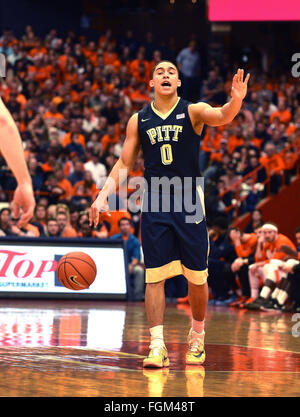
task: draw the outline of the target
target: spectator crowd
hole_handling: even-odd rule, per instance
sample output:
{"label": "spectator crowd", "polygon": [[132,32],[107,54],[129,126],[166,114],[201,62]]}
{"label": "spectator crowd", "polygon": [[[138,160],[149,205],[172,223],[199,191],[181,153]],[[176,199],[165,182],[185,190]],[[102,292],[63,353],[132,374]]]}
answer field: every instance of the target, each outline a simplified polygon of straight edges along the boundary
{"label": "spectator crowd", "polygon": [[[179,96],[192,101],[204,101],[216,106],[223,105],[230,96],[231,83],[236,64],[211,59],[206,73],[200,73],[201,59],[195,39],[191,40],[185,48],[177,51],[172,43],[160,45],[149,31],[143,40],[137,40],[130,29],[121,38],[108,30],[95,39],[88,39],[71,31],[63,38],[53,29],[43,38],[37,35],[31,26],[27,26],[22,37],[16,38],[12,30],[5,30],[0,37],[0,53],[6,55],[7,65],[6,77],[0,80],[0,94],[15,121],[20,132],[37,202],[34,218],[25,229],[20,230],[8,206],[0,211],[0,235],[67,237],[111,238],[117,235],[132,245],[131,235],[136,245],[139,239],[140,215],[127,209],[111,211],[111,216],[101,213],[98,227],[94,230],[89,227],[87,211],[121,153],[127,122],[131,115],[152,101],[154,95],[149,86],[152,67],[163,58],[177,63],[183,83]],[[254,273],[255,268],[241,261],[257,250],[259,238],[254,216],[252,231],[227,230],[237,206],[239,215],[246,212],[257,213],[256,205],[267,193],[276,194],[282,185],[289,183],[299,167],[300,135],[300,85],[285,75],[273,77],[257,68],[252,68],[248,92],[239,115],[229,125],[218,127],[205,127],[199,151],[199,168],[205,179],[206,212],[211,238],[210,268],[211,286],[215,302],[224,302],[230,298],[232,292],[254,300],[259,297],[258,292],[252,295],[249,280],[251,274],[251,284],[264,274],[261,267]],[[9,202],[16,185],[14,177],[1,158],[0,180],[0,203]],[[129,262],[131,275],[135,274],[137,285],[137,299],[143,299],[141,287],[142,263],[136,247]],[[143,177],[143,158],[140,152],[129,177]],[[246,252],[235,251],[237,247],[243,246],[245,240],[249,243]],[[117,209],[126,208],[125,202],[117,198]],[[236,276],[241,287],[236,291]]]}

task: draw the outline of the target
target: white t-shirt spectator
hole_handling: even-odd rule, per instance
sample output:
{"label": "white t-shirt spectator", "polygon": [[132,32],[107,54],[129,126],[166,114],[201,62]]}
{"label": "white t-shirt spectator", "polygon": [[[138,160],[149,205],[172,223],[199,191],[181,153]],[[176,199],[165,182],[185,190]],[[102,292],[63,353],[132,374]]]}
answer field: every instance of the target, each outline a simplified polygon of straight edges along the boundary
{"label": "white t-shirt spectator", "polygon": [[95,182],[98,188],[102,188],[106,180],[107,176],[107,170],[104,164],[90,160],[84,164],[84,167],[86,171],[90,171]]}

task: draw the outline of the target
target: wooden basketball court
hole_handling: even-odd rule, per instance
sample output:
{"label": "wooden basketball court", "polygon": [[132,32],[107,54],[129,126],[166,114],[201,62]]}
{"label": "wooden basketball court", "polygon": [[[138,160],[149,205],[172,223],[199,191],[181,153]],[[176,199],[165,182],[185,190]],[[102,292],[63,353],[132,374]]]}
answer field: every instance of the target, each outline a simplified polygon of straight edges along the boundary
{"label": "wooden basketball court", "polygon": [[300,337],[293,336],[292,330],[296,323],[291,315],[278,312],[259,312],[241,311],[225,307],[209,307],[206,322],[206,346],[207,358],[204,366],[185,366],[186,339],[190,323],[189,305],[168,304],[165,319],[165,338],[170,358],[170,368],[160,370],[142,369],[142,361],[148,351],[149,340],[146,317],[143,303],[110,302],[98,301],[72,301],[0,300],[0,396],[13,397],[148,397],[257,396],[300,396]]}

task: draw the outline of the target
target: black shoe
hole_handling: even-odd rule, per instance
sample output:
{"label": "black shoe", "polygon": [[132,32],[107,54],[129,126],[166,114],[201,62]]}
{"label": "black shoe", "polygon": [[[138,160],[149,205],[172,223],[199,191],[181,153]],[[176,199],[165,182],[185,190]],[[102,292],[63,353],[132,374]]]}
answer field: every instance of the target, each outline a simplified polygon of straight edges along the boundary
{"label": "black shoe", "polygon": [[281,306],[279,305],[277,300],[272,298],[267,300],[260,306],[260,309],[264,311],[273,310],[281,310]]}
{"label": "black shoe", "polygon": [[298,303],[296,303],[294,307],[292,312],[295,313],[300,313],[300,304]]}
{"label": "black shoe", "polygon": [[287,303],[282,306],[281,311],[288,313],[293,313],[300,312],[300,304],[294,301],[290,302],[292,303]]}
{"label": "black shoe", "polygon": [[250,310],[260,310],[261,306],[265,304],[267,300],[264,298],[259,296],[259,297],[252,302],[253,303],[245,304],[245,308],[249,309]]}

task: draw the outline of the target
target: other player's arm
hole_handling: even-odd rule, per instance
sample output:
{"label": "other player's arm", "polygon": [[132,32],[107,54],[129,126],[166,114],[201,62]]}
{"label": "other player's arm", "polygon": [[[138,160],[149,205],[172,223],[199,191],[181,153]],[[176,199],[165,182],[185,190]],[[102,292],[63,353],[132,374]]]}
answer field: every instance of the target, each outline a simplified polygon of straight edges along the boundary
{"label": "other player's arm", "polygon": [[247,84],[250,77],[249,72],[243,82],[244,74],[244,70],[238,69],[237,73],[234,75],[232,84],[231,95],[231,100],[227,103],[221,107],[213,107],[206,103],[202,102],[197,103],[190,105],[191,114],[194,124],[201,123],[207,124],[209,126],[217,126],[224,125],[231,122],[238,113],[242,105],[242,102],[247,92]]}
{"label": "other player's arm", "polygon": [[120,157],[112,169],[102,189],[93,203],[89,213],[90,227],[94,224],[96,228],[99,221],[99,212],[104,211],[108,211],[108,202],[107,200],[110,195],[115,192],[119,185],[123,183],[126,179],[133,166],[138,154],[140,146],[140,143],[138,135],[138,115],[136,112],[129,120],[127,126],[125,139]]}
{"label": "other player's arm", "polygon": [[13,214],[16,219],[19,216],[21,207],[23,211],[18,224],[19,227],[24,227],[29,221],[32,218],[35,206],[35,201],[32,186],[32,181],[26,164],[22,142],[16,125],[10,113],[0,98],[0,150],[8,165],[15,177],[18,184],[13,197]]}

